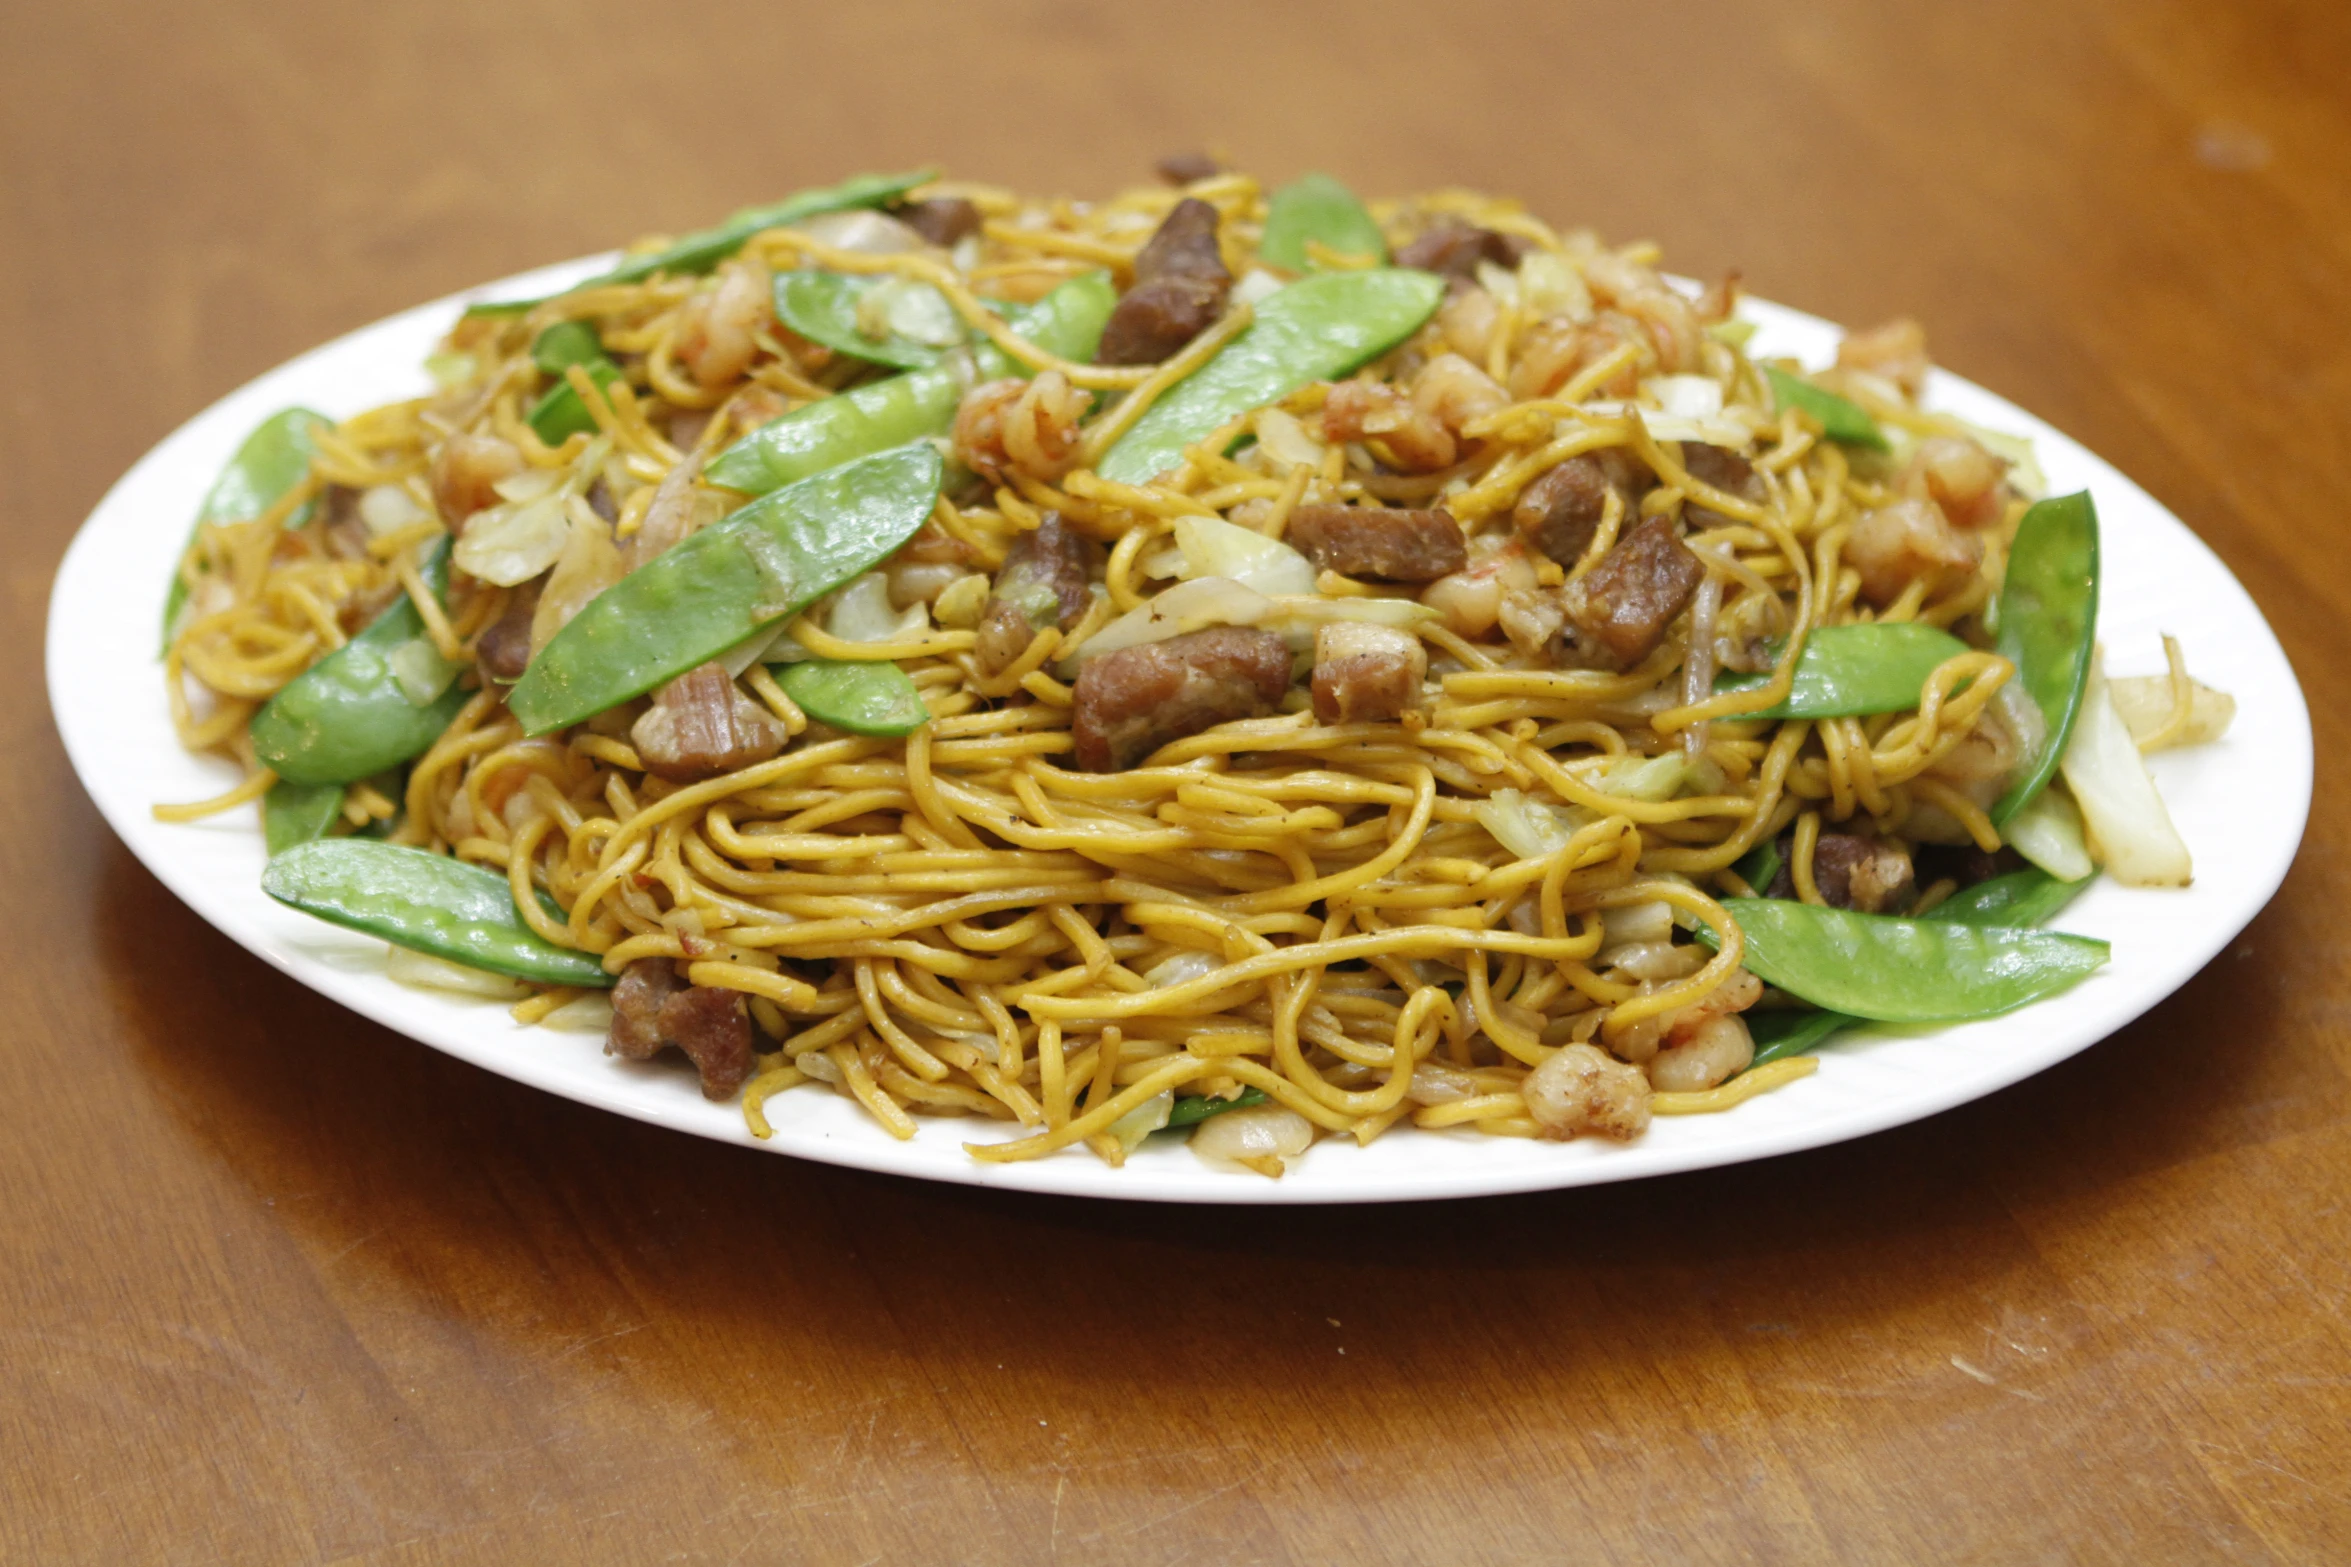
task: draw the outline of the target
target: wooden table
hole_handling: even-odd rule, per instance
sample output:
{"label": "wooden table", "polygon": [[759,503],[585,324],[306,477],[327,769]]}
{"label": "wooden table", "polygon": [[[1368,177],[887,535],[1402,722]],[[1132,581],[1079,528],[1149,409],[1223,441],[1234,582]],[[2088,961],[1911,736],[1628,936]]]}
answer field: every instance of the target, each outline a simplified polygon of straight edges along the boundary
{"label": "wooden table", "polygon": [[1703,1175],[1508,1200],[1336,1211],[1187,1211],[972,1193],[758,1156],[644,1127],[514,1086],[363,1023],[250,959],[173,900],[109,835],[68,771],[36,675],[49,575],[77,522],[135,456],[214,397],[301,349],[425,297],[852,171],[931,159],[1024,186],[1095,192],[1143,176],[1154,155],[1205,142],[1275,177],[1322,166],[1375,190],[1467,182],[1523,193],[1545,215],[1661,240],[1679,268],[1859,323],[1915,311],[1948,364],[2039,411],[2136,475],[2215,546],[2270,614],[2308,686],[2324,765],[2342,765],[2350,687],[2351,10],[2316,0],[1622,5],[1446,4],[781,8],[10,4],[0,11],[0,488],[10,533],[1,862],[10,888],[0,1129],[0,1559],[9,1562],[1066,1561],[2341,1561],[2351,1554],[2351,985],[2339,946],[2351,808],[2324,790],[2299,863],[2273,907],[2170,1003],[2066,1065],[1972,1107],[1852,1145]]}

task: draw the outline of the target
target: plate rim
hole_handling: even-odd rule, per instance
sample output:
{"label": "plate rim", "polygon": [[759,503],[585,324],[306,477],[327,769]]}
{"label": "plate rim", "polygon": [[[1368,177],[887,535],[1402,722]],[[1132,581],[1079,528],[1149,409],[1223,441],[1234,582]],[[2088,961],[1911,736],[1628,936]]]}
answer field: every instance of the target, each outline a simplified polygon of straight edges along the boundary
{"label": "plate rim", "polygon": [[[2043,464],[2083,469],[2106,517],[2111,493],[2190,551],[2245,612],[2285,681],[2273,691],[2291,720],[2257,759],[2285,789],[2262,842],[2269,852],[2233,890],[2224,913],[2196,922],[2169,980],[2112,1002],[2098,1018],[2053,1030],[2005,1060],[1820,1120],[1777,1118],[1720,1147],[1703,1138],[1675,1148],[1664,1117],[1641,1143],[1597,1148],[1589,1138],[1555,1145],[1551,1163],[1515,1164],[1499,1157],[1414,1176],[1409,1168],[1322,1179],[1253,1180],[1211,1171],[1172,1148],[1180,1166],[1146,1156],[1117,1171],[1078,1151],[1020,1164],[985,1164],[953,1150],[950,1160],[925,1165],[838,1095],[822,1097],[858,1118],[852,1125],[785,1126],[765,1143],[749,1135],[738,1104],[691,1103],[725,1117],[690,1113],[672,1073],[610,1060],[593,1074],[547,1063],[522,1044],[559,1040],[558,1051],[587,1052],[593,1036],[514,1025],[498,1003],[465,1002],[413,990],[347,961],[353,941],[291,939],[269,927],[274,906],[258,892],[259,824],[248,825],[254,875],[242,894],[210,883],[160,823],[97,771],[103,761],[84,715],[92,692],[72,654],[82,627],[69,613],[110,533],[136,528],[135,499],[198,449],[217,450],[212,469],[254,421],[239,411],[324,362],[401,342],[475,301],[551,292],[610,263],[609,253],[548,265],[412,307],[342,334],[255,376],[177,426],[121,474],[75,531],[53,577],[44,636],[45,681],[53,719],[80,783],[122,844],[198,917],[292,980],[413,1041],[540,1090],[671,1130],[877,1173],[996,1189],[1134,1201],[1302,1205],[1438,1200],[1559,1189],[1739,1164],[1865,1137],[1983,1098],[2056,1065],[2141,1018],[2196,975],[2273,900],[2300,849],[2312,800],[2315,756],[2306,698],[2274,629],[2233,573],[2202,538],[2128,476],[2044,420],[1984,388],[1937,368],[1929,401],[2025,428]],[[1832,343],[1842,329],[1808,313],[1749,297],[1740,306],[1770,333]],[[1399,1127],[1381,1141],[1495,1149],[1501,1138]],[[167,573],[134,588],[137,604],[112,611],[151,626]],[[195,511],[196,489],[177,519],[147,522],[175,541]],[[953,1140],[992,1123],[922,1118]],[[1332,1137],[1317,1143],[1317,1160],[1368,1154]],[[156,713],[164,709],[151,638],[144,661]],[[1850,1047],[1825,1053],[1815,1082],[1858,1054]],[[1803,1081],[1740,1107],[1743,1112],[1801,1093]],[[161,737],[172,756],[203,764],[180,750],[166,718]],[[1921,1031],[1931,1041],[1991,1024]],[[421,389],[421,352],[404,366]]]}

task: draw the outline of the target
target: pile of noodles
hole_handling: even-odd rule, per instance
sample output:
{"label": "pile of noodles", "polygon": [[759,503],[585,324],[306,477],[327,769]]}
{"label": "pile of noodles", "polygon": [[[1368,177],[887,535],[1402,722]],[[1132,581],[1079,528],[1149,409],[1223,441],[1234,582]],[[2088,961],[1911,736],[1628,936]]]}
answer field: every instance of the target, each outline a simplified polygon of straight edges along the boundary
{"label": "pile of noodles", "polygon": [[[1240,309],[1173,364],[1129,370],[1067,364],[1013,343],[1018,358],[1112,395],[1066,472],[1035,463],[939,502],[934,521],[988,572],[1047,510],[1109,547],[1106,591],[1072,632],[1044,631],[1011,668],[983,674],[969,619],[883,643],[840,641],[811,610],[789,634],[817,656],[898,660],[935,717],[904,741],[816,731],[760,665],[744,681],[793,735],[775,759],[689,786],[646,775],[627,738],[639,702],[557,735],[528,739],[487,684],[407,773],[349,787],[345,823],[505,872],[539,934],[623,965],[646,956],[678,960],[691,983],[743,992],[761,1038],[743,1111],[764,1136],[763,1103],[802,1083],[850,1096],[900,1138],[926,1113],[1009,1120],[1027,1135],[973,1145],[984,1159],[1028,1158],[1082,1141],[1116,1164],[1115,1120],[1165,1090],[1229,1097],[1253,1088],[1326,1130],[1368,1143],[1399,1123],[1533,1135],[1520,1080],[1561,1043],[1610,1040],[1704,996],[1738,968],[1742,942],[1713,896],[1748,892],[1733,863],[1793,825],[1797,891],[1815,902],[1809,848],[1826,823],[1900,839],[1912,812],[1931,804],[1988,851],[2000,841],[1979,808],[1926,773],[1964,739],[2009,669],[1988,652],[1952,658],[1912,712],[1806,723],[1741,718],[1781,700],[1809,629],[1874,618],[1967,627],[1994,591],[2022,502],[2012,499],[1973,578],[1872,611],[1839,550],[1855,516],[1892,498],[1893,475],[1808,432],[1722,330],[1697,346],[1766,483],[1760,505],[1706,487],[1601,388],[1632,361],[1614,355],[1548,395],[1478,419],[1452,468],[1404,476],[1357,443],[1293,463],[1240,422],[1192,448],[1186,466],[1145,487],[1106,482],[1088,466],[1156,393],[1233,332]],[[1686,540],[1709,565],[1700,603],[1654,656],[1624,674],[1534,667],[1503,641],[1424,630],[1440,695],[1402,721],[1323,726],[1305,708],[1215,727],[1114,775],[1074,769],[1062,655],[1157,588],[1144,572],[1183,515],[1234,515],[1274,537],[1301,502],[1441,503],[1472,530],[1502,528],[1521,489],[1572,454],[1624,446],[1660,480],[1643,511],[1695,502],[1715,514]],[[706,390],[679,367],[680,312],[706,279],[664,278],[561,295],[526,317],[464,321],[435,358],[436,394],[362,413],[323,436],[311,480],[252,522],[205,529],[182,567],[197,605],[167,655],[182,741],[245,762],[245,784],[184,814],[254,800],[272,780],[252,759],[245,723],[274,690],[346,638],[342,607],[408,593],[444,656],[464,660],[508,593],[458,577],[445,614],[418,576],[419,551],[441,532],[425,481],[435,446],[459,430],[496,433],[540,467],[570,467],[599,439],[625,539],[681,453],[679,411],[714,410],[697,441],[707,455],[759,422],[880,372],[769,333],[740,385]],[[946,183],[988,219],[950,266],[929,255],[851,255],[784,229],[751,240],[751,261],[902,273],[939,285],[976,325],[985,299],[1026,301],[1089,269],[1125,269],[1179,193],[1149,188],[1088,204]],[[573,372],[600,430],[550,450],[527,425],[534,335],[559,318],[589,320],[630,375],[604,392]],[[1374,206],[1392,244],[1447,216],[1505,233],[1582,270],[1599,256],[1646,269],[1653,255],[1554,230],[1508,201],[1450,192]],[[1721,949],[1686,979],[1641,985],[1595,968],[1612,912],[1658,908],[1721,933]],[[418,507],[350,562],[286,519],[328,485],[405,487]],[[1521,859],[1479,822],[1476,807],[1506,790],[1590,813],[1560,847]],[[1713,658],[1689,644],[1733,622],[1786,637],[1768,685],[1710,697]],[[1656,802],[1599,788],[1612,759],[1677,752],[1705,765],[1709,790]],[[1244,273],[1266,211],[1257,182],[1228,173],[1187,189],[1221,210],[1226,251]],[[1655,1095],[1657,1112],[1719,1110],[1811,1068],[1804,1059],[1757,1068],[1709,1092]],[[1499,295],[1483,368],[1504,387],[1536,321]],[[1442,317],[1361,375],[1397,379],[1444,347]],[[1899,435],[1948,427],[1878,383],[1871,406]],[[1612,512],[1578,566],[1537,565],[1549,584],[1586,571],[1631,521]],[[550,989],[514,1007],[529,1022],[579,999]],[[1309,422],[1329,388],[1315,385],[1281,406]]]}

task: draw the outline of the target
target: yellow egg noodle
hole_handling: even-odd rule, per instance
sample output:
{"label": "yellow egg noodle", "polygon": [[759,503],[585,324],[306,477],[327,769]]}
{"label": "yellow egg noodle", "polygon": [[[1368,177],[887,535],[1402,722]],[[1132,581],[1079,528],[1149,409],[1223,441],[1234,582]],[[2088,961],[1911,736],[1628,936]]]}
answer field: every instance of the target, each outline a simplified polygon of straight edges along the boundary
{"label": "yellow egg noodle", "polygon": [[[977,229],[940,245],[881,214],[760,231],[712,273],[587,286],[516,313],[461,320],[431,362],[439,389],[322,430],[309,478],[255,518],[201,528],[180,570],[192,604],[168,647],[166,678],[182,743],[243,762],[245,783],[176,817],[252,802],[273,783],[246,731],[263,702],[403,594],[472,696],[412,767],[345,788],[338,825],[501,871],[545,940],[745,998],[758,1043],[741,1109],[762,1137],[785,1089],[845,1094],[901,1139],[927,1114],[996,1118],[1020,1135],[968,1145],[979,1160],[1029,1159],[1081,1143],[1115,1167],[1182,1095],[1267,1102],[1233,1116],[1227,1159],[1272,1175],[1318,1134],[1370,1142],[1401,1123],[1510,1136],[1635,1135],[1654,1113],[1717,1111],[1810,1071],[1802,1057],[1749,1072],[1741,934],[1716,899],[1756,893],[1734,867],[1760,845],[1785,842],[1789,896],[1824,902],[1822,844],[1840,832],[1920,855],[1918,907],[1944,895],[1923,846],[1998,851],[1986,786],[2015,756],[1997,698],[2014,673],[1983,628],[2030,476],[1979,432],[1918,405],[1924,346],[1906,322],[1851,341],[1841,366],[1812,378],[1875,416],[1890,452],[1833,442],[1747,358],[1735,277],[1697,297],[1663,280],[1652,251],[1553,228],[1514,202],[1455,190],[1369,205],[1391,251],[1438,258],[1450,287],[1425,326],[1342,382],[1317,381],[1230,421],[1147,482],[1114,482],[1094,466],[1154,403],[1237,336],[1285,272],[1258,257],[1267,193],[1247,174],[1223,173],[1085,202],[939,180],[915,198],[970,206]],[[781,327],[767,299],[774,278],[799,266],[926,285],[1027,378],[969,388],[954,428],[951,479],[928,525],[878,572],[789,621],[785,655],[896,662],[931,716],[904,739],[857,735],[813,722],[760,661],[737,678],[785,737],[773,754],[699,781],[654,775],[638,752],[647,699],[530,738],[477,658],[522,591],[453,572],[444,610],[418,565],[449,528],[451,470],[466,453],[503,452],[494,507],[562,491],[563,554],[541,585],[530,650],[562,625],[550,602],[593,595],[668,495],[706,527],[743,500],[694,479],[698,465],[773,418],[891,372]],[[1449,514],[1466,540],[1462,567],[1428,583],[1318,570],[1313,597],[1338,607],[1407,603],[1427,678],[1393,716],[1323,723],[1296,686],[1271,710],[1173,738],[1122,771],[1077,766],[1072,684],[1088,639],[1187,576],[1186,519],[1212,519],[1282,542],[1302,509],[1338,505]],[[1022,342],[995,313],[1103,268],[1126,290],[1139,252],[1181,199],[1209,204],[1233,287],[1214,322],[1158,364],[1077,364]],[[1904,621],[1953,630],[1972,646],[1934,669],[1915,708],[1860,718],[1770,721],[1816,628]],[[1556,611],[1643,524],[1661,517],[1703,573],[1657,643],[1623,666],[1578,654]],[[1089,608],[991,659],[983,617],[1008,550],[1052,516],[1099,548]],[[558,321],[586,322],[622,374],[564,373],[595,426],[547,445],[528,413],[552,381],[532,347]],[[1529,490],[1579,458],[1606,463],[1605,515],[1568,560],[1539,549]],[[1924,506],[1955,522],[1924,543],[1869,519]],[[593,993],[534,986],[514,1014],[535,1022]],[[1375,260],[1313,245],[1313,266],[1335,272]],[[1718,694],[1726,667],[1762,682]]]}

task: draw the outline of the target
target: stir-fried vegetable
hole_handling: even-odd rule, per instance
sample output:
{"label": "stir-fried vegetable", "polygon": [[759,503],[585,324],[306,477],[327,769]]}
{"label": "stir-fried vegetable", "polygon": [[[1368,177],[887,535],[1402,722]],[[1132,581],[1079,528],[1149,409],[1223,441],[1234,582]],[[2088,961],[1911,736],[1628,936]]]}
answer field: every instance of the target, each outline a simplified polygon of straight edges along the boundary
{"label": "stir-fried vegetable", "polygon": [[2068,988],[2107,961],[2107,943],[2059,933],[1867,914],[1782,900],[1726,899],[1723,904],[1746,938],[1745,966],[1763,981],[1824,1009],[1890,1022],[1950,1022],[1991,1017]]}
{"label": "stir-fried vegetable", "polygon": [[264,798],[262,811],[265,848],[272,857],[302,843],[324,837],[331,830],[343,804],[345,789],[341,783],[307,784],[281,781],[273,785]]}
{"label": "stir-fried vegetable", "polygon": [[2094,504],[2086,491],[2035,503],[2018,525],[1997,607],[1997,648],[2018,669],[2015,684],[2025,701],[2006,710],[2026,720],[2033,731],[2019,735],[2022,754],[2009,788],[1989,813],[1994,824],[2005,824],[2043,789],[2062,761],[2090,671],[2099,597],[2099,534]]}
{"label": "stir-fried vegetable", "polygon": [[1264,1103],[1268,1097],[1262,1090],[1252,1087],[1243,1089],[1236,1097],[1226,1099],[1204,1096],[1180,1096],[1175,1099],[1165,1124],[1165,1130],[1190,1127],[1224,1112]]}
{"label": "stir-fried vegetable", "polygon": [[[704,472],[709,483],[758,496],[858,457],[944,433],[952,423],[959,400],[969,382],[1026,373],[991,342],[975,347],[970,369],[944,363],[860,386],[810,404],[756,430],[714,458]],[[1016,335],[1063,359],[1090,359],[1118,295],[1105,274],[1090,274],[1063,284],[1036,305],[1015,313],[1009,322]]]}
{"label": "stir-fried vegetable", "polygon": [[2093,655],[2075,723],[2061,763],[2066,784],[2080,808],[2089,843],[2109,874],[2125,886],[2186,886],[2192,877],[2190,853],[2176,830],[2129,731],[2108,696],[2104,675]]}
{"label": "stir-fried vegetable", "polygon": [[622,377],[620,369],[605,353],[594,329],[583,322],[569,321],[556,324],[540,334],[533,347],[533,359],[540,371],[556,380],[533,406],[526,417],[538,437],[550,446],[559,445],[575,433],[592,433],[597,427],[577,389],[568,381],[567,372],[574,364],[583,368],[596,386],[603,389]]}
{"label": "stir-fried vegetable", "polygon": [[935,363],[943,351],[965,340],[966,328],[947,298],[930,285],[882,275],[853,275],[804,268],[779,275],[773,287],[777,318],[802,337],[857,359],[904,369],[918,369]]}
{"label": "stir-fried vegetable", "polygon": [[706,662],[801,609],[889,556],[919,528],[936,503],[944,468],[936,448],[920,443],[846,464],[769,495],[670,549],[588,603],[543,649],[508,695],[508,707],[530,734],[543,734],[592,716]]}
{"label": "stir-fried vegetable", "polygon": [[[383,771],[424,752],[447,727],[468,696],[453,685],[459,668],[441,661],[414,603],[404,595],[381,613],[370,626],[279,690],[251,721],[250,733],[256,757],[285,780],[314,784],[345,783]],[[419,572],[436,597],[446,596],[449,550],[445,539],[428,550]],[[440,675],[438,689],[421,691],[418,666],[430,663]]]}
{"label": "stir-fried vegetable", "polygon": [[[1809,633],[1797,662],[1790,693],[1783,702],[1744,717],[1767,719],[1828,718],[1904,711],[1917,707],[1926,678],[1947,659],[1970,651],[1965,643],[1939,628],[1911,621],[1820,627]],[[1718,693],[1758,688],[1772,677],[1766,672],[1720,675],[1714,687]]]}
{"label": "stir-fried vegetable", "polygon": [[1270,196],[1259,252],[1261,261],[1300,274],[1318,265],[1308,246],[1318,246],[1335,256],[1361,258],[1376,265],[1388,259],[1386,243],[1377,222],[1349,188],[1326,174],[1309,173]]}
{"label": "stir-fried vegetable", "polygon": [[1381,268],[1315,275],[1274,293],[1257,306],[1252,324],[1199,369],[1162,396],[1111,449],[1099,467],[1104,477],[1121,482],[1142,482],[1181,463],[1184,449],[1250,410],[1276,402],[1315,380],[1342,376],[1411,335],[1428,318],[1444,295],[1444,281],[1432,274],[1404,269]]}
{"label": "stir-fried vegetable", "polygon": [[895,662],[845,662],[811,659],[785,665],[778,681],[787,695],[813,720],[853,734],[891,737],[907,735],[929,721],[930,715],[914,683]]}
{"label": "stir-fried vegetable", "polygon": [[[263,421],[238,447],[207,493],[182,551],[183,557],[203,526],[247,521],[260,516],[308,476],[317,432],[333,423],[317,412],[298,407],[283,410]],[[168,588],[162,618],[164,642],[167,646],[176,631],[189,594],[185,578],[176,571]],[[298,507],[286,522],[290,529],[308,522],[311,506]]]}
{"label": "stir-fried vegetable", "polygon": [[[605,987],[614,982],[595,955],[554,945],[533,931],[516,910],[506,877],[446,856],[363,838],[333,838],[296,846],[272,858],[262,877],[263,890],[272,898],[315,916],[445,960],[521,979],[568,986]],[[541,896],[548,914],[560,921],[561,911]]]}
{"label": "stir-fried vegetable", "polygon": [[1792,407],[1812,418],[1830,439],[1882,452],[1890,450],[1889,442],[1875,421],[1859,404],[1788,372],[1768,365],[1764,371],[1779,406]]}

